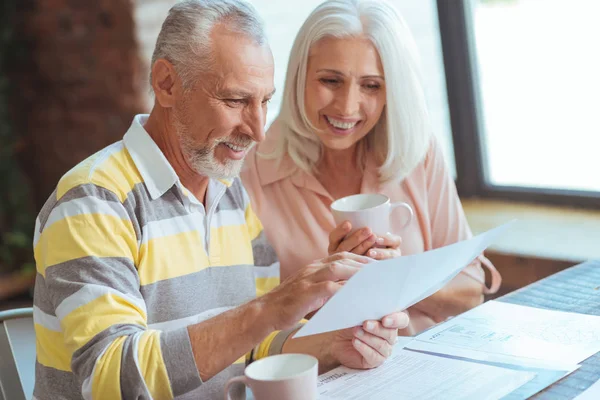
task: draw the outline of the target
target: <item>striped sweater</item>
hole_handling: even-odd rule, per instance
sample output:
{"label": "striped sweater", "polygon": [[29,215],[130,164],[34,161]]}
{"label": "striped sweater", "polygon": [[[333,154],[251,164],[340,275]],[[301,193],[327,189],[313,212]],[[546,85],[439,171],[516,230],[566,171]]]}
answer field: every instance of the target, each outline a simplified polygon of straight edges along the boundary
{"label": "striped sweater", "polygon": [[[83,161],[63,177],[37,218],[34,245],[37,272],[34,301],[34,317],[37,345],[36,380],[34,392],[35,399],[170,399],[174,398],[221,399],[225,380],[243,372],[244,357],[207,382],[202,382],[197,371],[186,327],[244,303],[267,291],[279,283],[279,269],[273,252],[262,234],[262,226],[253,212],[247,195],[238,179],[231,181],[210,181],[206,196],[206,207],[184,188],[175,172],[143,126],[147,116],[137,116],[123,139]],[[280,351],[286,333],[273,332],[253,351],[257,358]]]}

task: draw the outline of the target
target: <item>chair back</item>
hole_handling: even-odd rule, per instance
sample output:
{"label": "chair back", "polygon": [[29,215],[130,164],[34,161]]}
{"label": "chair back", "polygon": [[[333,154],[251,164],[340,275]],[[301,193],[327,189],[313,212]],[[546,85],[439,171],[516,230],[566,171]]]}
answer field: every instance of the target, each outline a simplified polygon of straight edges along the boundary
{"label": "chair back", "polygon": [[0,312],[0,400],[28,400],[32,398],[35,379],[36,345],[32,308],[23,308]]}

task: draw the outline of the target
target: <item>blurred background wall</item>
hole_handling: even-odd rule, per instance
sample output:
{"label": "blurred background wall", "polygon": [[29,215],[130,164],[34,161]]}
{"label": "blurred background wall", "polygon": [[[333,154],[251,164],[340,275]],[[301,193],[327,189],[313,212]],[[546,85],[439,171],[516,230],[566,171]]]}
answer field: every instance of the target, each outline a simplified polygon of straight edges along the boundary
{"label": "blurred background wall", "polygon": [[[136,4],[128,0],[81,1],[67,0],[3,0],[1,8],[0,87],[0,173],[3,182],[0,191],[0,299],[21,291],[28,285],[32,275],[31,246],[34,219],[62,175],[80,161],[107,145],[120,139],[130,124],[132,116],[146,109],[145,83],[142,77],[143,64],[141,58],[134,19]],[[17,278],[9,278],[9,273],[17,273]]]}

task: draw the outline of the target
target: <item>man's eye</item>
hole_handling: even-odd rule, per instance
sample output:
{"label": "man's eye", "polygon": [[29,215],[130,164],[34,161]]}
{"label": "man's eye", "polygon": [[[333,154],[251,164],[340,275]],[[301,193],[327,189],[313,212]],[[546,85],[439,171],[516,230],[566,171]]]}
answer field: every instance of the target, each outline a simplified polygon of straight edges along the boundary
{"label": "man's eye", "polygon": [[270,103],[272,99],[270,98],[268,99],[266,99],[262,101],[262,104],[266,104]]}
{"label": "man's eye", "polygon": [[243,104],[245,100],[243,99],[226,99],[227,102],[234,104]]}

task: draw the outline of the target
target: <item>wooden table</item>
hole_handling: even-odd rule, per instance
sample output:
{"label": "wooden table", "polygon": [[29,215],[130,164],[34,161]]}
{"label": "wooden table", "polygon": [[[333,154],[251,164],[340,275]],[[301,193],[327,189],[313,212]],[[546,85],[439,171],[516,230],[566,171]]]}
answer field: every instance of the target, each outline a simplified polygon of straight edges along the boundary
{"label": "wooden table", "polygon": [[[547,309],[581,313],[593,315],[600,315],[600,260],[586,262],[565,270],[497,299],[499,301]],[[566,377],[536,395],[531,399],[550,399],[554,400],[567,399],[572,399],[589,387],[600,378],[600,352],[582,362],[580,368]]]}

